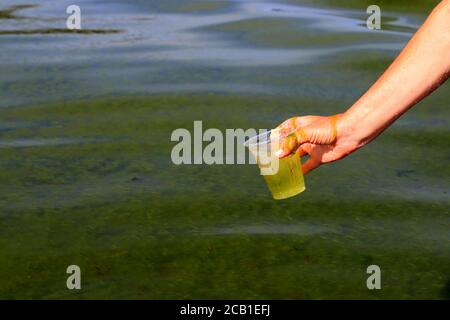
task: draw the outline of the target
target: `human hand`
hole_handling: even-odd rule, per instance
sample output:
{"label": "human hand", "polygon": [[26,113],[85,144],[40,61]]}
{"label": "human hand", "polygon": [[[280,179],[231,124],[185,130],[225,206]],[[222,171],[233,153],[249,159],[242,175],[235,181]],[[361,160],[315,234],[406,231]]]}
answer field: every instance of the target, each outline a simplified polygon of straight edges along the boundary
{"label": "human hand", "polygon": [[301,156],[309,154],[310,159],[303,164],[302,169],[305,174],[323,164],[341,159],[374,139],[404,113],[436,89],[450,77],[450,4],[450,0],[443,0],[436,7],[399,55],[384,73],[354,105],[344,113],[329,117],[315,116],[294,117],[285,121],[278,127],[281,134],[280,147],[275,153],[278,157],[283,158],[294,152],[299,152]]}
{"label": "human hand", "polygon": [[324,163],[332,162],[343,158],[363,145],[352,133],[352,127],[346,121],[344,113],[332,116],[306,116],[290,118],[277,127],[280,136],[279,149],[275,153],[279,158],[283,158],[295,152],[299,152],[301,156],[308,155],[311,157],[301,167],[304,175]]}

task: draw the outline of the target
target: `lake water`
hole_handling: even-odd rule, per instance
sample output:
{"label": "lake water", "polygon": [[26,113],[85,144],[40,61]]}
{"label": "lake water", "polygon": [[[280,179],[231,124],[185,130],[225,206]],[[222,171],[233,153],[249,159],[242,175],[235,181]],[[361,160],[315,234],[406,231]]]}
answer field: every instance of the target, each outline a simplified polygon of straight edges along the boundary
{"label": "lake water", "polygon": [[[17,7],[17,1],[5,0],[0,5],[0,298],[114,299],[219,298],[326,299],[330,298],[407,299],[450,299],[449,126],[450,83],[446,84],[399,120],[377,140],[342,161],[321,167],[304,178],[308,189],[299,196],[283,201],[273,201],[255,165],[174,165],[171,160],[171,132],[178,128],[193,129],[193,120],[202,120],[204,128],[272,128],[291,116],[313,114],[328,115],[344,111],[378,78],[427,16],[434,1],[412,2],[407,6],[401,1],[382,1],[382,31],[365,28],[367,1],[160,1],[80,0],[83,32],[75,33],[65,30],[66,8],[72,1],[60,0],[26,1]],[[73,263],[82,269],[82,291],[66,290],[66,268]],[[368,290],[366,268],[374,263],[382,269],[382,290]]]}

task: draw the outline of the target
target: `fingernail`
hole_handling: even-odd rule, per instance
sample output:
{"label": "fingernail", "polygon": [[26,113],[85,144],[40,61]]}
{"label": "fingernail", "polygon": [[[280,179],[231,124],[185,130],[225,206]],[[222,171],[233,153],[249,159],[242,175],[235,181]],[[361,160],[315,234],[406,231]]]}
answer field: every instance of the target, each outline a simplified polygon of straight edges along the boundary
{"label": "fingernail", "polygon": [[275,152],[275,157],[276,155],[279,159],[282,155],[283,157],[284,151],[281,149],[279,149],[279,150]]}

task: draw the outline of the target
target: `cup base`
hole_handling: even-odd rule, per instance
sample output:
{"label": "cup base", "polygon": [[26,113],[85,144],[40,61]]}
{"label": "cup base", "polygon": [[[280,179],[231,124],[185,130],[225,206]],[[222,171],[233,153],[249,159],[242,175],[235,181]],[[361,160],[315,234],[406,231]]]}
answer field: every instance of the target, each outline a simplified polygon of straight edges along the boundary
{"label": "cup base", "polygon": [[303,185],[298,188],[292,189],[286,192],[280,192],[273,194],[272,195],[275,200],[281,200],[289,198],[297,195],[301,193],[306,190],[306,187]]}

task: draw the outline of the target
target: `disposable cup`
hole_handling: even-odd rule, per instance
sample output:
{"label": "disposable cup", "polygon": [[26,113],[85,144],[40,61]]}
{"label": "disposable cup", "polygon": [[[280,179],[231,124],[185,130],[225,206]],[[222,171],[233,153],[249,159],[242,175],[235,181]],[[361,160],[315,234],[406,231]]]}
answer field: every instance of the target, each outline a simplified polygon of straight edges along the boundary
{"label": "disposable cup", "polygon": [[283,134],[277,129],[273,129],[248,139],[244,144],[249,150],[252,155],[256,160],[261,172],[268,187],[272,194],[273,198],[278,200],[288,198],[297,195],[305,190],[304,179],[301,168],[301,158],[298,151],[286,157],[279,159],[275,154],[279,149],[281,136],[287,139],[294,138],[293,133]]}

